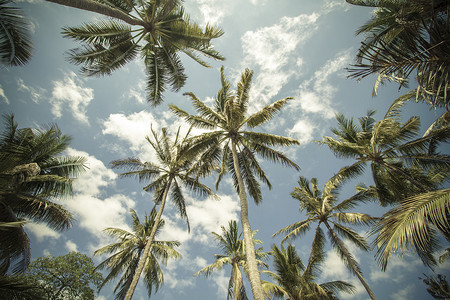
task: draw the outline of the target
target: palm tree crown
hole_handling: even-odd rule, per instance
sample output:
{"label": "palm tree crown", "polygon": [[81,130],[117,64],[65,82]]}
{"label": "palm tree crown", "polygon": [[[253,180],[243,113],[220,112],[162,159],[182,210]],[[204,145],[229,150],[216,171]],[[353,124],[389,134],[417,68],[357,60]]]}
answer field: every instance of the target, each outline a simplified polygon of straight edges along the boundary
{"label": "palm tree crown", "polygon": [[[157,212],[154,208],[149,216],[145,216],[144,222],[140,221],[135,211],[130,209],[133,224],[131,232],[118,228],[107,228],[103,231],[118,241],[113,243],[95,251],[94,255],[113,254],[98,265],[96,269],[107,269],[109,273],[103,282],[101,288],[117,277],[121,276],[119,281],[114,290],[116,294],[116,299],[124,299],[126,293],[130,286],[140,260],[142,260],[143,252],[153,228],[156,227],[157,233],[164,227],[164,219],[157,224],[155,220]],[[151,245],[150,255],[145,258],[144,267],[144,281],[150,298],[153,288],[156,293],[165,280],[159,263],[166,264],[169,258],[180,258],[181,256],[174,248],[181,244],[176,241],[153,241]]]}
{"label": "palm tree crown", "polygon": [[76,64],[83,64],[82,72],[89,76],[97,76],[108,75],[133,60],[140,54],[145,64],[147,89],[148,95],[146,99],[155,106],[163,101],[162,95],[168,85],[176,92],[184,85],[186,77],[179,54],[183,53],[207,68],[207,64],[199,55],[221,60],[225,59],[211,46],[211,40],[220,37],[223,33],[220,29],[207,25],[204,31],[196,24],[190,21],[182,6],[182,1],[176,0],[122,1],[114,0],[105,2],[100,0],[68,1],[47,0],[53,2],[96,12],[114,18],[85,24],[79,27],[67,27],[63,29],[64,36],[72,38],[83,43],[82,47],[70,51],[70,61]]}
{"label": "palm tree crown", "polygon": [[[222,233],[220,234],[213,232],[214,237],[222,251],[223,254],[215,254],[216,260],[214,263],[202,269],[193,275],[195,276],[202,274],[209,277],[214,270],[221,270],[226,265],[231,265],[232,268],[228,288],[228,294],[227,299],[244,300],[248,299],[246,294],[242,276],[241,268],[247,272],[248,266],[245,254],[245,249],[244,242],[242,238],[242,233],[239,233],[236,221],[230,221],[228,224],[228,229],[221,225]],[[257,263],[260,266],[268,267],[263,261],[266,257],[268,253],[262,252],[262,247],[256,250]],[[254,244],[261,244],[261,240],[254,239]]]}
{"label": "palm tree crown", "polygon": [[270,271],[265,271],[277,284],[264,281],[263,286],[270,299],[272,299],[272,295],[276,297],[286,297],[292,300],[309,300],[332,299],[338,299],[336,294],[339,291],[350,293],[354,293],[354,287],[349,283],[342,281],[334,281],[318,284],[314,282],[319,274],[319,266],[323,261],[323,241],[320,246],[318,242],[314,243],[310,258],[307,266],[305,266],[292,244],[289,244],[285,249],[282,245],[280,249],[275,245],[272,246],[271,254],[274,260],[274,272]]}
{"label": "palm tree crown", "polygon": [[10,0],[0,0],[0,63],[6,66],[20,66],[26,64],[31,58],[33,47],[31,33],[31,24],[24,16],[20,9],[10,5],[14,2]]}
{"label": "palm tree crown", "polygon": [[230,170],[234,184],[239,195],[241,210],[241,221],[244,237],[249,273],[254,299],[263,300],[264,297],[252,239],[252,233],[248,216],[248,208],[246,187],[249,194],[258,204],[261,200],[262,196],[258,179],[271,187],[271,184],[256,158],[256,154],[266,159],[299,169],[297,165],[280,151],[275,150],[270,147],[296,145],[300,144],[297,140],[281,136],[247,130],[255,128],[268,122],[292,98],[287,98],[276,101],[253,114],[247,115],[249,103],[249,94],[253,72],[247,69],[242,74],[235,93],[230,90],[230,84],[225,77],[222,66],[221,71],[221,79],[222,87],[217,94],[213,108],[209,107],[192,93],[187,93],[191,98],[194,107],[198,114],[192,115],[174,105],[170,106],[171,110],[191,124],[196,127],[211,130],[203,134],[192,138],[193,143],[203,149],[207,149],[202,156],[204,160],[219,160],[221,165],[216,185],[217,188],[222,176]]}
{"label": "palm tree crown", "polygon": [[[182,218],[186,219],[188,228],[190,228],[186,209],[186,203],[181,188],[180,183],[188,189],[197,193],[203,196],[215,196],[210,188],[199,182],[199,177],[207,175],[213,170],[213,166],[209,163],[199,159],[199,151],[189,143],[187,139],[190,131],[187,132],[185,137],[181,139],[179,129],[173,141],[169,138],[167,130],[163,128],[159,136],[152,128],[153,140],[146,136],[147,140],[155,152],[159,163],[147,162],[143,162],[136,158],[129,158],[110,162],[114,168],[126,168],[129,172],[121,173],[121,177],[137,177],[140,181],[151,182],[143,188],[145,191],[154,192],[154,200],[156,205],[160,205],[155,222],[159,222],[163,213],[166,201],[169,193]],[[144,263],[145,259],[142,259],[137,269],[127,295],[125,299],[130,300],[140,277],[140,275],[144,268]],[[156,234],[156,226],[151,233],[143,253],[143,257],[147,257]]]}
{"label": "palm tree crown", "polygon": [[450,46],[448,24],[449,20],[448,11],[450,4],[444,0],[411,0],[407,1],[389,0],[374,1],[370,0],[346,0],[351,4],[378,8],[374,12],[373,17],[358,30],[357,34],[365,33],[365,37],[357,55],[356,64],[350,71],[352,77],[361,79],[376,72],[379,76],[374,90],[375,94],[379,83],[389,80],[400,82],[401,86],[406,83],[411,74],[415,71],[418,87],[409,95],[416,100],[418,96],[434,107],[444,107],[448,109],[449,100],[448,95],[450,90],[449,79]]}
{"label": "palm tree crown", "polygon": [[377,121],[373,118],[374,111],[369,111],[366,117],[359,118],[359,127],[352,119],[348,119],[342,114],[337,115],[338,127],[331,130],[337,137],[324,137],[321,143],[326,144],[335,155],[339,157],[355,159],[356,161],[352,165],[342,168],[339,173],[343,176],[353,176],[362,173],[369,162],[374,182],[377,189],[378,197],[382,205],[397,202],[401,199],[421,193],[437,189],[448,173],[448,169],[450,165],[450,156],[436,152],[438,145],[448,139],[450,132],[448,127],[435,130],[422,137],[418,137],[420,126],[420,118],[412,117],[403,124],[400,120],[399,108],[402,103],[396,103],[387,112],[384,119]]}
{"label": "palm tree crown", "polygon": [[367,214],[361,213],[345,212],[353,208],[360,203],[367,201],[373,197],[373,192],[369,189],[359,187],[357,193],[351,197],[338,203],[337,200],[337,193],[343,181],[339,180],[334,177],[327,181],[322,191],[319,190],[316,178],[313,178],[310,183],[306,178],[301,176],[298,182],[299,186],[295,188],[291,194],[293,198],[299,201],[301,211],[306,210],[307,219],[297,222],[278,231],[273,235],[286,234],[282,241],[299,236],[308,231],[313,223],[317,223],[316,234],[315,239],[322,239],[323,234],[320,228],[322,224],[326,227],[332,245],[350,271],[357,276],[366,289],[371,299],[376,299],[370,288],[362,276],[360,268],[355,258],[349,251],[339,236],[344,237],[363,251],[369,251],[369,246],[366,240],[360,235],[349,227],[343,224],[360,225],[370,225],[374,223],[376,219]]}
{"label": "palm tree crown", "polygon": [[30,221],[43,222],[55,230],[65,230],[71,226],[72,214],[53,200],[67,197],[72,195],[72,186],[73,178],[85,171],[86,158],[62,155],[70,143],[71,137],[62,134],[57,125],[52,125],[47,128],[23,128],[19,129],[13,115],[5,116],[5,127],[0,137],[0,222],[6,222],[12,225],[2,229],[0,245],[0,273],[4,273],[9,267],[11,262],[17,259],[17,263],[13,271],[24,271],[30,261],[30,255],[29,240],[23,228],[24,221]]}

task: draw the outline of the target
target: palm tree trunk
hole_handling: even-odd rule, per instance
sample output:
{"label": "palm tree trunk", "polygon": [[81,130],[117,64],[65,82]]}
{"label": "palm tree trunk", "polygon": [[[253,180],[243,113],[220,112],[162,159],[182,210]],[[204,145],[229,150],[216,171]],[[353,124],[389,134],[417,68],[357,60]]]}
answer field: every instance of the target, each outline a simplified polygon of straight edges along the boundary
{"label": "palm tree trunk", "polygon": [[342,241],[337,235],[328,223],[329,222],[325,221],[323,222],[337,243],[339,247],[343,253],[347,258],[347,260],[350,266],[366,290],[372,300],[376,300],[376,298],[373,292],[365,280],[355,264],[349,259],[351,256],[349,252]]}
{"label": "palm tree trunk", "polygon": [[249,220],[248,209],[248,205],[245,186],[239,167],[238,160],[236,145],[234,140],[232,140],[232,150],[233,162],[236,175],[238,181],[241,212],[241,218],[242,228],[244,236],[244,240],[245,250],[248,266],[248,272],[254,299],[255,300],[264,300],[264,295],[261,282],[260,275],[257,265],[252,233]]}
{"label": "palm tree trunk", "polygon": [[131,25],[137,25],[147,27],[150,25],[120,10],[107,5],[103,4],[90,0],[47,0],[45,1],[56,3],[62,5],[92,12],[100,14],[114,18],[119,19]]}
{"label": "palm tree trunk", "polygon": [[127,292],[125,296],[125,300],[131,300],[136,287],[143,269],[144,269],[145,263],[149,255],[152,243],[153,243],[156,233],[164,208],[165,204],[171,184],[173,178],[169,176],[169,179],[161,201],[160,209],[159,209],[154,222],[155,222],[141,257],[139,261],[139,264],[134,274],[133,279]]}

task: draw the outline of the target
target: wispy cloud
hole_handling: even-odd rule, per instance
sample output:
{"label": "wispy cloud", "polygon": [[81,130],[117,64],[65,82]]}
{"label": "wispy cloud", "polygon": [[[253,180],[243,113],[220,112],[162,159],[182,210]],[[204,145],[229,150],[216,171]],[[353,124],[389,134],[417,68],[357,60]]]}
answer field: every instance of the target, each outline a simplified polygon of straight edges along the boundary
{"label": "wispy cloud", "polygon": [[296,101],[291,104],[300,108],[303,113],[313,114],[329,119],[334,117],[336,112],[333,103],[334,95],[338,89],[336,85],[329,82],[332,77],[338,76],[342,73],[344,68],[351,60],[351,51],[346,50],[337,54],[334,58],[327,61],[320,69],[316,71],[310,79],[302,82],[295,97]]}
{"label": "wispy cloud", "polygon": [[5,93],[1,85],[0,86],[0,99],[2,99],[8,104],[10,104],[10,102]]}
{"label": "wispy cloud", "polygon": [[77,77],[77,75],[73,72],[64,74],[64,79],[57,81],[53,81],[52,97],[50,100],[52,107],[52,112],[55,117],[60,118],[64,109],[66,108],[70,110],[74,117],[76,119],[82,123],[89,125],[88,119],[86,115],[86,109],[89,104],[94,98],[94,93],[92,88],[84,87],[83,81]]}
{"label": "wispy cloud", "polygon": [[29,93],[32,101],[36,103],[39,103],[42,98],[44,98],[45,95],[47,91],[45,89],[38,87],[34,87],[26,85],[23,79],[19,78],[17,81],[18,89],[20,91]]}
{"label": "wispy cloud", "polygon": [[27,223],[25,226],[26,230],[30,232],[37,238],[38,242],[41,242],[48,238],[53,239],[58,239],[61,235],[60,233],[50,228],[45,224],[41,223],[36,223],[32,222],[34,223]]}
{"label": "wispy cloud", "polygon": [[252,97],[258,99],[258,103],[262,106],[268,103],[281,89],[291,78],[300,74],[302,61],[298,54],[299,49],[314,33],[318,28],[317,21],[319,14],[314,13],[309,15],[303,14],[296,17],[285,17],[281,18],[279,23],[271,26],[264,27],[254,31],[248,31],[241,37],[242,47],[244,55],[242,62],[243,67],[248,67],[255,70],[255,76],[252,91]]}

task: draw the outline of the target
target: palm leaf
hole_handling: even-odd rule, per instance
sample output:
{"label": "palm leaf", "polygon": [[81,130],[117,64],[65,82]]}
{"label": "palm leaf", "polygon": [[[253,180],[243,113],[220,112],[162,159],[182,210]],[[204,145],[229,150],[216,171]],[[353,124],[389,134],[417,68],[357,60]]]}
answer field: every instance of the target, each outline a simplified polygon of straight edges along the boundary
{"label": "palm leaf", "polygon": [[[450,208],[450,189],[430,192],[411,197],[402,201],[399,206],[388,211],[374,229],[373,232],[379,233],[376,238],[375,243],[378,247],[377,255],[379,263],[384,270],[387,266],[390,255],[393,251],[404,251],[408,249],[413,249],[425,253],[432,253],[432,250],[437,247],[437,242],[430,224],[442,228],[448,228],[449,223],[447,218]],[[433,263],[432,261],[427,263]]]}

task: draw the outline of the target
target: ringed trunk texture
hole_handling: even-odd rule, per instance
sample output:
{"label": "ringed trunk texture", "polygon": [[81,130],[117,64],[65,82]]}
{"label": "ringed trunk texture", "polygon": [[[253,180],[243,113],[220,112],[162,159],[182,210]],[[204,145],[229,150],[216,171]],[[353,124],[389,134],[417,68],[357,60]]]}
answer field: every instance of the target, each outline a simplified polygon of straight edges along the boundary
{"label": "ringed trunk texture", "polygon": [[[351,267],[362,284],[366,290],[368,294],[372,300],[376,300],[376,298],[373,292],[357,268],[353,263],[349,261],[349,263]],[[333,230],[327,221],[323,222],[333,237],[334,237],[340,248],[346,257],[350,257],[350,254],[344,244],[341,240]]]}
{"label": "ringed trunk texture", "polygon": [[165,190],[161,201],[161,205],[155,218],[155,222],[145,247],[142,255],[139,261],[139,264],[133,277],[132,281],[128,290],[125,296],[125,300],[131,300],[134,292],[139,280],[141,274],[145,266],[145,262],[148,258],[152,243],[153,243],[157,228],[161,218],[170,187],[171,186],[172,178],[170,178],[167,186]]}
{"label": "ringed trunk texture", "polygon": [[120,10],[107,5],[102,4],[91,0],[46,0],[46,1],[62,5],[92,12],[100,14],[114,18],[119,19],[131,25],[137,25],[145,27],[148,25],[140,20],[132,17],[128,14]]}
{"label": "ringed trunk texture", "polygon": [[244,241],[246,256],[248,267],[249,278],[251,285],[254,300],[265,300],[261,282],[260,275],[257,265],[255,252],[251,229],[249,221],[248,208],[245,185],[239,168],[238,159],[235,141],[232,139],[232,148],[233,162],[236,175],[238,181],[241,212],[241,218],[242,228],[244,236]]}

